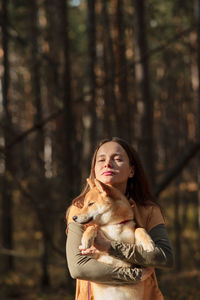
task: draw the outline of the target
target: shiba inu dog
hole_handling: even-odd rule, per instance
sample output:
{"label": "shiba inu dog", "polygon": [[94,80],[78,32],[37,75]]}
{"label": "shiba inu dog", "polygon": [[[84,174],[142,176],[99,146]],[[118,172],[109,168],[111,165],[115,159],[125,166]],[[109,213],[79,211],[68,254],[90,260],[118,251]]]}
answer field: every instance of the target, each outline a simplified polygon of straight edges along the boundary
{"label": "shiba inu dog", "polygon": [[[89,178],[87,180],[91,190],[85,196],[83,208],[76,212],[72,217],[73,220],[81,224],[91,224],[95,226],[88,226],[84,232],[82,237],[81,246],[82,249],[87,249],[91,247],[97,234],[98,227],[110,240],[132,244],[141,245],[145,251],[151,251],[155,248],[154,243],[144,228],[135,228],[134,215],[132,207],[126,197],[117,189],[109,185],[106,185],[96,179],[95,178],[94,184]],[[127,285],[119,285],[117,286],[107,285],[91,282],[91,287],[95,300],[109,299],[110,300],[143,300],[144,284],[141,280],[140,282]],[[95,258],[99,261],[121,267],[130,267],[130,264],[119,259],[112,257],[105,253],[101,253]]]}

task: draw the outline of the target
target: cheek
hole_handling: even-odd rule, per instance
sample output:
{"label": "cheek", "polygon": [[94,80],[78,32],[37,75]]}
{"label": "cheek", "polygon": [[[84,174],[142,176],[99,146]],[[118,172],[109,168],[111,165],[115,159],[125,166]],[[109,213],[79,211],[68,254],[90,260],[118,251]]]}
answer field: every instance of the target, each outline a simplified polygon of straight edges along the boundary
{"label": "cheek", "polygon": [[94,172],[95,177],[97,177],[99,172],[99,168],[96,166],[95,165]]}
{"label": "cheek", "polygon": [[123,169],[121,173],[123,176],[123,177],[127,177],[127,179],[130,175],[130,169],[126,167],[124,168]]}
{"label": "cheek", "polygon": [[97,173],[102,169],[102,164],[97,164],[94,169],[94,172]]}

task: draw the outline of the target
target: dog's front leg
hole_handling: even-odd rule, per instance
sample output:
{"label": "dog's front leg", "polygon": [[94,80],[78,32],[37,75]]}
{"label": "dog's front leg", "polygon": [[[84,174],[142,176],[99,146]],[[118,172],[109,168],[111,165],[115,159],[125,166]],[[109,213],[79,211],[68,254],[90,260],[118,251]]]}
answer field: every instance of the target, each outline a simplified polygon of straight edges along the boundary
{"label": "dog's front leg", "polygon": [[87,249],[91,247],[93,245],[95,237],[96,237],[97,233],[97,226],[93,225],[88,227],[86,227],[88,228],[84,231],[81,242],[81,249]]}
{"label": "dog's front leg", "polygon": [[144,228],[137,228],[135,231],[135,244],[138,246],[142,246],[145,251],[150,252],[154,250],[155,246],[154,242],[153,241]]}

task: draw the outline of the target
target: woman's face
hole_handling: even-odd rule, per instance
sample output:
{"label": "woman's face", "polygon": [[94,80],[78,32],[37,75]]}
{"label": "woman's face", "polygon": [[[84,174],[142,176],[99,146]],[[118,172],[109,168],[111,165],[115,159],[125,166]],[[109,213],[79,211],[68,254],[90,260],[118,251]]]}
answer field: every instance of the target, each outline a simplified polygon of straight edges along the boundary
{"label": "woman's face", "polygon": [[133,177],[134,173],[133,166],[130,166],[129,158],[126,152],[122,146],[116,142],[107,142],[100,147],[97,152],[95,166],[95,177],[103,183],[113,185],[124,193],[125,193],[126,189],[127,183],[128,178]]}

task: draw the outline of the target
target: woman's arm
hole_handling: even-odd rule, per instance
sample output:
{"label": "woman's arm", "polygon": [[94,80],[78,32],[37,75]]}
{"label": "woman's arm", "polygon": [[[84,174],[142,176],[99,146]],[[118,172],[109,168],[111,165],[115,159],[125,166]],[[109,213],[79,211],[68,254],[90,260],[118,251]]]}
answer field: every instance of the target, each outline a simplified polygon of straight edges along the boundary
{"label": "woman's arm", "polygon": [[142,276],[142,268],[127,268],[115,267],[99,262],[92,258],[81,254],[79,248],[81,241],[83,231],[83,227],[76,223],[70,223],[68,226],[68,232],[66,248],[67,260],[70,273],[73,279],[78,279],[89,280],[106,284],[106,283],[119,284],[128,284],[140,281]]}
{"label": "woman's arm", "polygon": [[161,268],[169,268],[173,267],[174,261],[174,257],[172,247],[168,235],[166,228],[164,224],[159,224],[150,230],[149,234],[154,242],[155,244],[155,248],[153,251],[149,252],[143,250],[142,246],[138,246],[112,241],[108,250],[108,253],[112,256],[119,258],[128,262],[132,264],[137,264],[145,267],[150,266]]}

